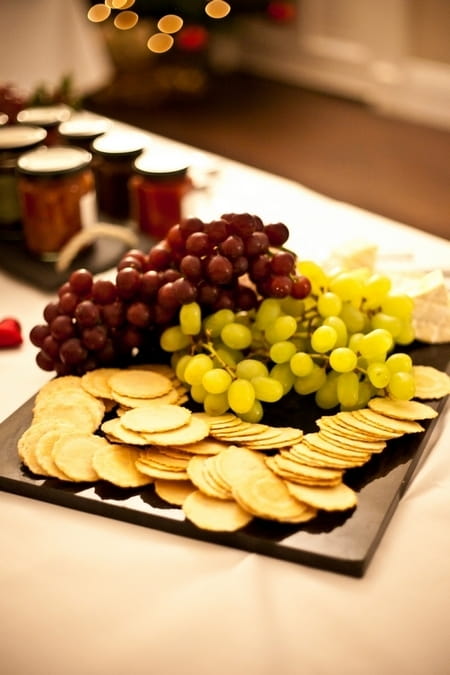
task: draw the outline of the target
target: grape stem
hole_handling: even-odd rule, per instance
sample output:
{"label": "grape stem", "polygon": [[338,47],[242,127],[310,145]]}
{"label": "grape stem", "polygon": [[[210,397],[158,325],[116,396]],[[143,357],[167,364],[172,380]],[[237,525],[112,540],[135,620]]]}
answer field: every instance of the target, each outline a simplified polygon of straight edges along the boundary
{"label": "grape stem", "polygon": [[225,362],[217,352],[213,344],[208,340],[204,341],[198,342],[198,346],[202,349],[207,350],[212,357],[217,359],[223,369],[234,379],[236,379],[236,375],[234,370]]}

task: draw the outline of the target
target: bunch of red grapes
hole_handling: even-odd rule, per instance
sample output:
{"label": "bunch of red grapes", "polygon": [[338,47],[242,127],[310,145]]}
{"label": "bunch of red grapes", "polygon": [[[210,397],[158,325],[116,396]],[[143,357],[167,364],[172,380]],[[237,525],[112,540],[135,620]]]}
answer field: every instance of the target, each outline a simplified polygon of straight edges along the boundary
{"label": "bunch of red grapes", "polygon": [[59,289],[57,299],[47,304],[43,313],[45,323],[35,326],[30,333],[31,342],[39,349],[36,359],[38,366],[47,371],[55,370],[58,375],[81,374],[98,367],[128,364],[138,355],[144,357],[159,345],[159,335],[164,328],[177,322],[181,305],[195,301],[199,303],[205,315],[224,308],[236,311],[247,311],[257,307],[262,298],[291,296],[300,299],[308,295],[311,288],[308,278],[296,274],[294,254],[282,248],[289,236],[288,228],[282,223],[264,224],[258,216],[245,214],[223,214],[219,219],[206,223],[197,218],[187,218],[172,227],[165,238],[156,244],[146,253],[137,249],[129,250],[118,263],[115,282],[95,278],[87,269],[76,269]]}

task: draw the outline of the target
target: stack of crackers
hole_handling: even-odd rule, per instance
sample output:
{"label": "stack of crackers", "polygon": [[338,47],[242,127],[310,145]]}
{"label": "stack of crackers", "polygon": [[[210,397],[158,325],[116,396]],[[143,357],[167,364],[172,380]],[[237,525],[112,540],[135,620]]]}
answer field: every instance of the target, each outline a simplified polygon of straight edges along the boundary
{"label": "stack of crackers", "polygon": [[[18,452],[22,461],[34,474],[71,482],[105,481],[122,488],[137,488],[152,484],[157,495],[170,504],[182,508],[187,519],[200,528],[218,531],[232,531],[242,528],[255,518],[291,523],[301,523],[313,519],[319,511],[341,511],[357,507],[357,493],[344,482],[345,470],[365,464],[375,454],[382,453],[390,439],[425,431],[422,422],[438,416],[433,407],[417,400],[409,401],[373,398],[365,409],[322,416],[317,421],[318,432],[306,433],[297,428],[245,422],[231,412],[217,417],[193,412],[184,405],[188,400],[187,391],[168,365],[150,365],[137,368],[98,368],[80,377],[68,376],[57,378],[44,385],[36,397],[31,424],[18,440]],[[417,372],[418,398],[439,398],[450,393],[450,376],[432,368],[419,366]]]}

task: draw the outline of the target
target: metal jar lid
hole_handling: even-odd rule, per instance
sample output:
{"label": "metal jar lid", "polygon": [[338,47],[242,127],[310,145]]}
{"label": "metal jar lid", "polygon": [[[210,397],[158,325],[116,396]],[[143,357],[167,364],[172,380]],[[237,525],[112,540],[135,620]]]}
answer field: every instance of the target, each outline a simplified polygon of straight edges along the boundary
{"label": "metal jar lid", "polygon": [[167,180],[185,176],[189,168],[183,156],[169,152],[158,151],[157,153],[151,152],[145,153],[136,159],[133,166],[135,172],[141,175],[146,176],[154,180]]}
{"label": "metal jar lid", "polygon": [[132,159],[140,155],[144,148],[145,144],[142,135],[134,133],[118,132],[107,132],[94,140],[91,147],[94,152],[105,157],[112,159],[118,158],[119,159],[125,158]]}
{"label": "metal jar lid", "polygon": [[24,125],[20,125],[13,124],[0,127],[0,152],[6,152],[10,153],[17,152],[23,152],[35,147],[44,141],[47,135],[46,129],[40,127]]}
{"label": "metal jar lid", "polygon": [[60,104],[61,105],[47,106],[41,106],[29,107],[22,110],[17,114],[17,122],[21,124],[32,124],[46,128],[50,128],[56,126],[69,119],[72,113],[72,109],[66,105]]}
{"label": "metal jar lid", "polygon": [[107,131],[109,124],[108,120],[104,118],[98,118],[86,113],[75,113],[70,119],[60,124],[58,129],[59,133],[62,137],[69,138],[74,140],[81,139],[94,139],[103,134]]}
{"label": "metal jar lid", "polygon": [[88,167],[92,159],[92,155],[87,151],[80,148],[61,146],[55,146],[51,147],[42,147],[23,154],[19,159],[17,163],[18,172],[33,177],[39,177],[60,176],[76,172]]}

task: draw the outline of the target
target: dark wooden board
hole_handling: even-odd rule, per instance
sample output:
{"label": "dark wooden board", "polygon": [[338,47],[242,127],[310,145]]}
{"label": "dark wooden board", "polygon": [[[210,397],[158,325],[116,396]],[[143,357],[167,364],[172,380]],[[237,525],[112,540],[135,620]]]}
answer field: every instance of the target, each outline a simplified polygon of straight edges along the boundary
{"label": "dark wooden board", "polygon": [[[256,519],[243,529],[234,533],[216,533],[199,529],[185,519],[181,509],[170,506],[156,495],[153,486],[136,489],[120,489],[101,481],[94,484],[67,484],[54,479],[37,478],[21,464],[17,454],[17,440],[30,423],[33,403],[32,398],[0,425],[0,488],[13,493],[75,509],[128,522],[190,538],[239,549],[357,577],[364,574],[401,497],[414,475],[420,461],[424,459],[431,446],[430,437],[437,428],[440,418],[424,423],[425,433],[406,436],[389,442],[387,449],[360,468],[347,470],[344,481],[358,492],[358,508],[342,513],[321,513],[313,520],[303,525],[288,525]],[[311,397],[301,397],[293,394],[283,398],[283,404],[268,407],[265,418],[270,423],[280,426],[287,424],[300,427],[305,431],[316,430],[315,420],[322,412],[315,407]],[[411,352],[415,362],[447,370],[449,366],[449,345],[419,347]],[[445,399],[430,403],[440,412],[446,403]]]}

